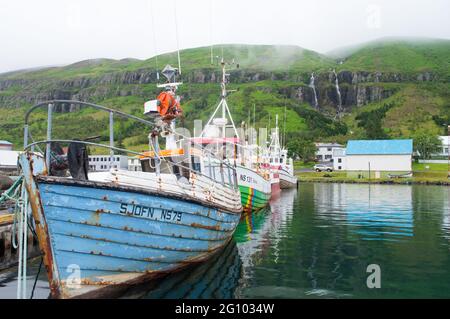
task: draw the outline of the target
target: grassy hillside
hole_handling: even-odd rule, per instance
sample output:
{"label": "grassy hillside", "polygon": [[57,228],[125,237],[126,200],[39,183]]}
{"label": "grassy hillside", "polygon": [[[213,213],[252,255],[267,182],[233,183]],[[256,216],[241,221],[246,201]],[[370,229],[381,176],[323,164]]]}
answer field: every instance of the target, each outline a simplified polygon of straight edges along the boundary
{"label": "grassy hillside", "polygon": [[[348,138],[375,138],[410,137],[418,130],[424,130],[434,134],[443,134],[443,124],[450,122],[450,41],[439,40],[411,41],[390,40],[374,42],[346,51],[343,63],[318,53],[293,46],[243,45],[227,45],[214,47],[214,55],[224,55],[228,60],[235,59],[244,75],[236,82],[229,83],[229,89],[237,89],[229,97],[229,104],[237,125],[248,119],[250,113],[253,122],[253,107],[255,107],[256,127],[274,126],[274,118],[278,113],[280,126],[284,130],[284,109],[287,109],[286,131],[289,138],[303,138],[316,140],[345,142]],[[133,71],[146,70],[154,71],[156,67],[156,57],[146,60],[127,59],[121,60],[101,59],[82,61],[66,66],[0,74],[0,137],[15,143],[16,148],[21,148],[23,117],[26,110],[30,105],[30,97],[44,97],[56,90],[69,94],[77,93],[90,97],[86,100],[141,116],[144,102],[155,97],[158,91],[154,83],[91,83],[82,88],[74,87],[58,87],[59,83],[73,82],[117,75],[121,76]],[[392,82],[386,81],[357,83],[359,90],[365,87],[372,89],[365,98],[369,101],[362,106],[344,105],[347,112],[342,121],[337,121],[334,117],[333,95],[336,95],[333,75],[329,71],[334,68],[339,71],[392,73],[414,75],[407,80]],[[220,85],[211,81],[197,82],[186,81],[179,91],[186,117],[181,124],[191,129],[194,119],[207,120],[219,100]],[[108,139],[107,115],[86,108],[76,113],[60,113],[55,115],[54,135],[63,138],[82,138],[99,134],[106,143]],[[220,73],[216,61],[210,65],[210,47],[181,50],[183,76],[187,79],[196,71]],[[147,149],[147,132],[142,126],[126,121],[116,120],[116,138],[119,143],[134,150]],[[45,137],[45,112],[35,115],[37,120],[30,129],[36,140]],[[308,85],[311,71],[316,73],[316,87],[321,103],[319,111],[312,107],[312,92]],[[157,56],[159,70],[166,64],[177,65],[176,52]],[[414,80],[416,75],[427,71],[440,77],[437,81],[422,82]],[[262,79],[245,77],[245,72],[264,72],[278,75],[275,80],[270,76]],[[375,89],[392,93],[374,102],[369,99]],[[19,107],[2,105],[2,99],[12,98]],[[355,89],[356,83],[341,83],[341,89]],[[12,81],[14,85],[1,86],[2,82]]]}
{"label": "grassy hillside", "polygon": [[344,120],[348,127],[350,132],[348,138],[392,138],[413,137],[416,132],[420,131],[424,131],[430,134],[441,135],[445,134],[446,128],[444,124],[449,122],[450,118],[450,98],[449,94],[450,84],[423,84],[419,85],[407,84],[401,86],[398,92],[392,96],[380,102],[370,104],[355,110],[346,116]]}
{"label": "grassy hillside", "polygon": [[431,72],[450,78],[450,41],[446,40],[433,40],[429,39],[413,40],[387,39],[387,40],[371,42],[361,47],[344,51],[343,56],[344,63],[339,66],[339,70],[378,72],[389,72],[410,74],[412,73]]}

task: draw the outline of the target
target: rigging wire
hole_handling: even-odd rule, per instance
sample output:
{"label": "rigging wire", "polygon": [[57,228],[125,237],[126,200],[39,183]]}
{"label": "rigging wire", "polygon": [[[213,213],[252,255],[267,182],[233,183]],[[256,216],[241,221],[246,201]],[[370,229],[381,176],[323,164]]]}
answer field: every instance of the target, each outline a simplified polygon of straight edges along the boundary
{"label": "rigging wire", "polygon": [[181,75],[181,61],[180,57],[179,40],[178,31],[177,12],[177,0],[174,0],[174,16],[175,24],[176,42],[177,47],[178,65],[179,75]]}
{"label": "rigging wire", "polygon": [[31,294],[30,299],[33,299],[35,290],[37,283],[41,270],[43,263],[43,257],[41,257],[41,259],[37,274],[36,275],[32,289],[32,290]]}
{"label": "rigging wire", "polygon": [[283,133],[281,146],[284,147],[286,143],[286,109],[287,111],[286,104],[286,100],[285,98],[284,105],[284,114],[283,129]]}
{"label": "rigging wire", "polygon": [[214,48],[213,41],[213,31],[212,24],[213,6],[213,1],[211,0],[209,0],[209,5],[210,15],[209,13],[210,20],[209,18],[210,26],[209,24],[210,32],[210,45],[211,43],[210,49],[210,53],[211,65],[215,64],[214,63],[213,58],[213,46]]}
{"label": "rigging wire", "polygon": [[157,74],[156,72],[157,78],[158,83],[160,78],[158,67],[158,53],[157,44],[155,27],[154,20],[154,11],[153,0],[150,0],[151,21],[152,27],[153,38],[153,42],[155,58],[155,67]]}

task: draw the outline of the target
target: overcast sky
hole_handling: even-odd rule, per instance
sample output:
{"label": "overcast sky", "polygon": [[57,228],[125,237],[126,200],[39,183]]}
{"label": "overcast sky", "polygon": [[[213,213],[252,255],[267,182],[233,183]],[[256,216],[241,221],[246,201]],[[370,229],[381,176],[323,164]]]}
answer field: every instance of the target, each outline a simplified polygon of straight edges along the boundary
{"label": "overcast sky", "polygon": [[[292,44],[323,53],[338,47],[359,43],[386,36],[406,36],[450,38],[450,0],[227,0],[132,0],[126,1],[104,0],[0,0],[0,72],[39,66],[67,64],[90,58],[119,58],[131,57],[145,59],[157,54],[175,50],[177,46],[176,25],[177,20],[179,48],[187,48],[222,43],[277,44]],[[152,28],[152,11],[154,28]]]}

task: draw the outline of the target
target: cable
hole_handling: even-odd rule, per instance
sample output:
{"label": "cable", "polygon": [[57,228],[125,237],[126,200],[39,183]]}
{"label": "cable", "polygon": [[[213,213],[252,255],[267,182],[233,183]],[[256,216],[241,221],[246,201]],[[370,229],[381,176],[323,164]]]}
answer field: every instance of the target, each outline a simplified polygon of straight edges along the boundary
{"label": "cable", "polygon": [[175,27],[176,39],[177,51],[178,59],[178,63],[179,69],[178,67],[179,75],[181,75],[181,62],[180,55],[179,42],[178,31],[177,14],[177,9],[176,11],[177,5],[176,0],[174,0],[174,13]]}
{"label": "cable", "polygon": [[154,20],[154,15],[153,10],[154,12],[153,0],[150,0],[151,21],[152,25],[153,40],[155,59],[155,67],[157,76],[157,80],[159,83],[160,75],[159,77],[158,64],[158,51],[157,47],[156,34]]}
{"label": "cable", "polygon": [[213,0],[209,0],[210,18],[210,38],[210,45],[211,43],[210,51],[211,65],[215,64],[214,63],[213,58],[213,39],[212,22],[213,4]]}
{"label": "cable", "polygon": [[35,278],[35,279],[32,290],[31,294],[30,299],[33,299],[34,293],[36,286],[40,273],[42,267],[43,261],[43,257],[41,257],[41,259],[37,274]]}

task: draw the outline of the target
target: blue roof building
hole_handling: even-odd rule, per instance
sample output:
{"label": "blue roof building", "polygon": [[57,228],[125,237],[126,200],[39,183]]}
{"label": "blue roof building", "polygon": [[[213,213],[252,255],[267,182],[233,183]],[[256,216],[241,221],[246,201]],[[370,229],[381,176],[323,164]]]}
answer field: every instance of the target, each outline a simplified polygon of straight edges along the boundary
{"label": "blue roof building", "polygon": [[390,175],[398,175],[409,174],[412,170],[413,139],[399,139],[397,140],[349,140],[347,146],[345,159],[346,169],[349,174],[364,177],[368,177],[369,171],[372,178],[377,178],[386,177]]}
{"label": "blue roof building", "polygon": [[13,144],[11,142],[4,140],[0,140],[0,150],[12,150],[13,148]]}
{"label": "blue roof building", "polygon": [[413,153],[413,139],[403,139],[401,140],[352,140],[348,141],[346,152],[347,155],[397,155],[401,154],[405,155],[409,155]]}

